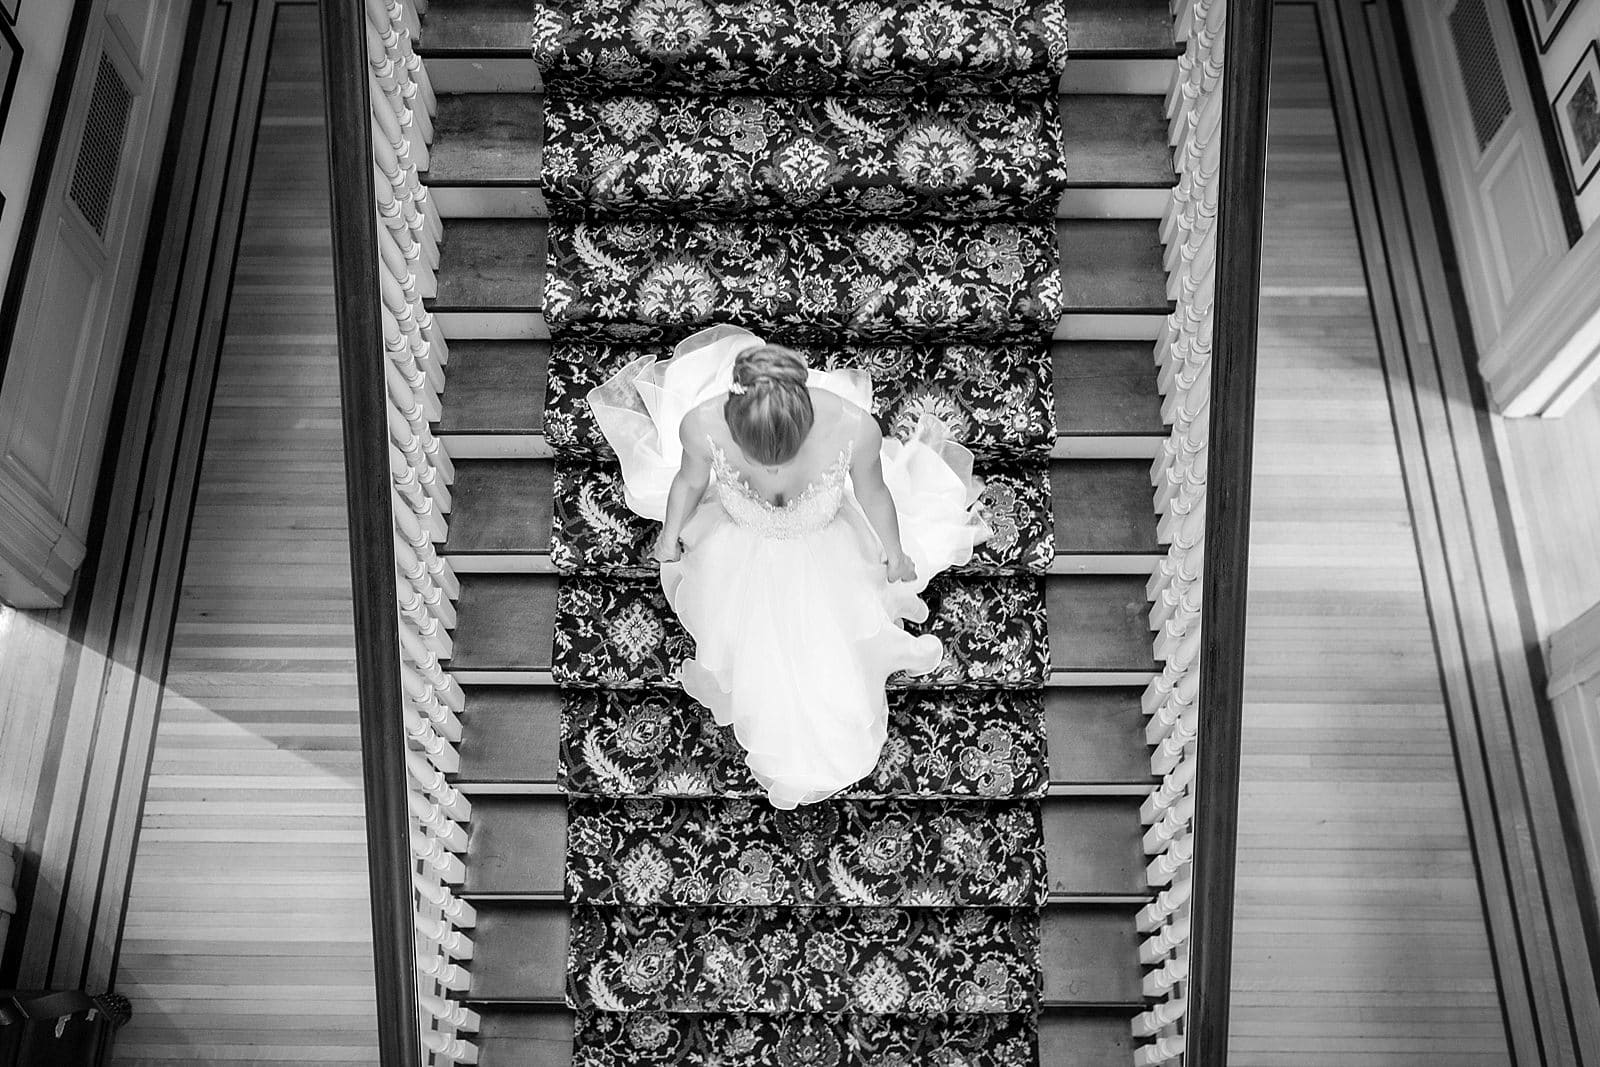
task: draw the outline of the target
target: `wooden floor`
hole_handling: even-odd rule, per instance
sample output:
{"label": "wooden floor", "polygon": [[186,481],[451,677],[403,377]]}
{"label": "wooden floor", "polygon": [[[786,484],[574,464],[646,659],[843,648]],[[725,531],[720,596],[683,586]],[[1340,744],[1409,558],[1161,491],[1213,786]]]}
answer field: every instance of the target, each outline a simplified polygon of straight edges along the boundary
{"label": "wooden floor", "polygon": [[115,986],[135,1003],[135,1020],[116,1040],[117,1063],[376,1063],[372,974],[334,326],[328,201],[315,7],[279,9],[246,222],[211,420]]}
{"label": "wooden floor", "polygon": [[1260,344],[1231,1044],[1230,1064],[1501,1064],[1510,1062],[1397,447],[1312,7],[1281,4],[1276,8]]}

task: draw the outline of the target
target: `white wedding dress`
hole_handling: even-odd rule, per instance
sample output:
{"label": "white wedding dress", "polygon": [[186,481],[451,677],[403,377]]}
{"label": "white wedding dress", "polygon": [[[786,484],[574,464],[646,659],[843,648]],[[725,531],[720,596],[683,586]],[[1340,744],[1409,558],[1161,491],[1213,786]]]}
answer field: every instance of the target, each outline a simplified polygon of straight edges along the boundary
{"label": "white wedding dress", "polygon": [[[662,566],[663,592],[696,642],[696,656],[682,665],[682,687],[736,733],[751,770],[777,808],[790,808],[824,799],[873,772],[887,733],[886,679],[898,669],[916,675],[935,669],[943,653],[937,637],[906,634],[899,621],[926,619],[927,607],[919,597],[931,576],[970,559],[973,548],[990,534],[974,507],[979,491],[968,450],[949,439],[941,421],[926,415],[909,441],[883,440],[882,473],[895,502],[903,547],[918,573],[915,582],[888,583],[879,541],[850,491],[848,444],[831,466],[791,501],[779,507],[754,494],[742,473],[713,444],[712,483],[681,534],[686,549],[680,562]],[[762,340],[744,329],[723,324],[699,332],[680,343],[669,361],[642,356],[588,394],[589,405],[620,462],[628,507],[646,518],[663,520],[670,485],[681,463],[680,422],[696,405],[728,391],[735,356]],[[872,381],[863,372],[810,370],[808,385],[843,397],[852,416],[870,419]]]}

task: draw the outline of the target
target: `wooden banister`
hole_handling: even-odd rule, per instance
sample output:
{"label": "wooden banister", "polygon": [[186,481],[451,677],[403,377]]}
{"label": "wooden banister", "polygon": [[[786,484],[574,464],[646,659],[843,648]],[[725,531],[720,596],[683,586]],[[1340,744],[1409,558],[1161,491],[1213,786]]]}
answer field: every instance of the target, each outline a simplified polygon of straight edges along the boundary
{"label": "wooden banister", "polygon": [[394,600],[394,522],[390,514],[389,411],[384,361],[384,325],[381,313],[377,216],[372,195],[372,108],[368,98],[368,19],[355,4],[320,4],[332,200],[333,249],[347,506],[349,520],[368,871],[371,897],[380,1060],[387,1067],[416,1067],[421,1064],[413,919],[405,722],[396,712],[402,705],[398,623]]}
{"label": "wooden banister", "polygon": [[1229,0],[1228,41],[1222,76],[1217,248],[1210,409],[1218,415],[1210,420],[1207,449],[1210,501],[1205,520],[1206,562],[1202,579],[1202,626],[1205,636],[1200,653],[1200,689],[1204,719],[1196,749],[1195,854],[1191,903],[1193,946],[1188,978],[1187,1067],[1222,1067],[1227,1063],[1241,730],[1244,680],[1250,501],[1272,10],[1271,0]]}
{"label": "wooden banister", "polygon": [[426,0],[367,0],[321,6],[330,149],[343,420],[358,657],[357,661],[381,1060],[392,1067],[476,1063],[478,1015],[447,996],[469,989],[475,912],[450,891],[461,879],[471,805],[445,778],[457,765],[463,692],[439,662],[450,655],[459,582],[434,546],[446,537],[454,468],[443,442],[433,435],[449,350],[422,301],[433,294],[442,226],[418,174],[428,158],[434,103],[430,83],[412,44]]}
{"label": "wooden banister", "polygon": [[1160,227],[1174,308],[1155,350],[1163,417],[1172,429],[1150,471],[1160,539],[1169,551],[1146,585],[1155,650],[1165,666],[1143,695],[1152,773],[1162,780],[1142,806],[1147,883],[1160,892],[1138,917],[1144,995],[1154,1002],[1132,1020],[1136,1065],[1221,1065],[1226,1059],[1242,686],[1250,476],[1270,0],[1173,0],[1174,32],[1184,48],[1166,103],[1177,184]]}

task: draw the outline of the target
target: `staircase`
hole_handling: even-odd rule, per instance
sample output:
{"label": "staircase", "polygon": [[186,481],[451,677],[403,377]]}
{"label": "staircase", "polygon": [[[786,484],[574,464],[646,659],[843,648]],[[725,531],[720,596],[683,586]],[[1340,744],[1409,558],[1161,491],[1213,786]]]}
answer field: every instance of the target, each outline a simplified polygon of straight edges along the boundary
{"label": "staircase", "polygon": [[[465,695],[455,786],[472,804],[460,897],[477,912],[467,1002],[479,1017],[479,1062],[492,1065],[1128,1065],[1135,1057],[1131,1020],[1148,1006],[1136,915],[1152,898],[1141,808],[1155,787],[1142,693],[1157,675],[1146,583],[1164,558],[1150,470],[1168,436],[1152,351],[1172,309],[1161,223],[1175,185],[1165,102],[1178,52],[1166,0],[905,4],[876,26],[860,27],[845,7],[791,0],[711,7],[696,0],[644,0],[632,6],[514,0],[431,0],[417,44],[438,101],[424,183],[445,224],[430,315],[450,347],[436,435],[453,465],[445,557],[460,583],[445,666]],[[667,608],[644,555],[654,532],[623,507],[617,470],[583,405],[584,392],[643,351],[659,352],[706,321],[736,321],[823,364],[871,370],[881,424],[892,433],[931,409],[959,428],[987,482],[982,506],[996,534],[964,568],[933,583],[928,623],[948,653],[935,675],[893,682],[891,732],[877,770],[839,799],[785,813],[764,803],[730,734],[667,682],[692,645]]]}

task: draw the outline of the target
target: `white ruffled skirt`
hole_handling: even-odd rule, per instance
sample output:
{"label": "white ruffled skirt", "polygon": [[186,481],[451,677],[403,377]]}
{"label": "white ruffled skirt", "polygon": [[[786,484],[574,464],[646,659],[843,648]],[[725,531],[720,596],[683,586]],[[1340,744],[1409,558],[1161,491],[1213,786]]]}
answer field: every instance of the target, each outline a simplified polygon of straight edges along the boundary
{"label": "white ruffled skirt", "polygon": [[[979,490],[970,452],[950,439],[941,421],[928,415],[907,442],[885,438],[882,455],[883,476],[895,502],[903,548],[917,569],[915,582],[887,583],[880,543],[850,492],[829,525],[800,537],[777,539],[733,522],[718,502],[715,482],[684,528],[682,561],[661,567],[664,594],[696,642],[696,655],[683,663],[680,678],[685,690],[734,730],[750,769],[776,807],[789,808],[827,798],[872,773],[886,737],[888,711],[885,684],[893,673],[924,674],[937,667],[943,652],[936,636],[910,636],[899,623],[928,617],[921,594],[935,574],[966,561],[990,532],[975,511]],[[589,405],[621,464],[627,503],[638,514],[661,522],[671,482],[681,463],[679,422],[696,405],[727,390],[735,356],[761,339],[738,327],[716,326],[685,339],[669,360],[638,359],[588,395]],[[871,411],[871,381],[861,372],[811,370],[810,382]]]}

